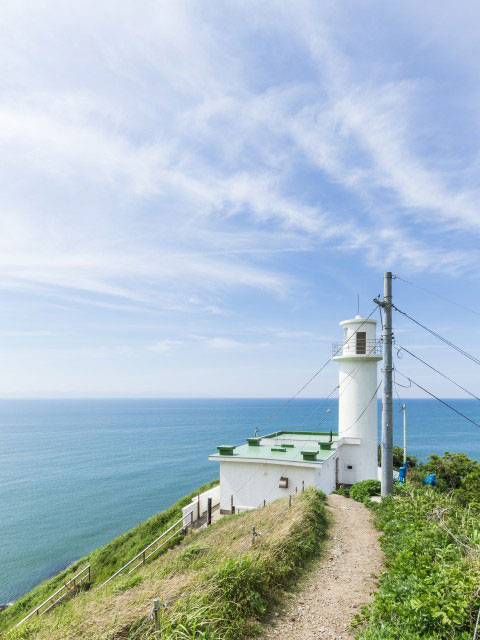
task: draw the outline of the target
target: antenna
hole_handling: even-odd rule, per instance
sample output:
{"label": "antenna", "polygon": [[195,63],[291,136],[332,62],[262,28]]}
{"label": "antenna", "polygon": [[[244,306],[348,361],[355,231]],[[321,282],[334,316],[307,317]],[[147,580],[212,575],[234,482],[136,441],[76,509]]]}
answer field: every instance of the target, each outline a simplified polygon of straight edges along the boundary
{"label": "antenna", "polygon": [[357,316],[361,315],[360,314],[359,309],[360,305],[359,298],[359,291],[357,294]]}

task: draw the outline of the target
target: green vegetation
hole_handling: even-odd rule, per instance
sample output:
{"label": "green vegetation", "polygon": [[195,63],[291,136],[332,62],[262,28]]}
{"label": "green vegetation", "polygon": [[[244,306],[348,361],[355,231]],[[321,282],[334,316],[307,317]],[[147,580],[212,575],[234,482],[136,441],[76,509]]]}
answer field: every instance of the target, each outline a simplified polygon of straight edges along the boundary
{"label": "green vegetation", "polygon": [[[380,581],[380,590],[371,604],[366,607],[357,640],[454,640],[471,640],[480,603],[480,494],[479,465],[464,454],[453,454],[446,452],[444,456],[430,456],[427,464],[421,465],[411,474],[406,487],[393,497],[388,497],[375,507],[378,525],[383,530],[382,545],[386,555],[387,569]],[[428,473],[437,473],[438,487],[425,486],[422,481]]]}
{"label": "green vegetation", "polygon": [[337,489],[335,489],[332,493],[334,494],[341,495],[345,497],[350,497],[350,489],[351,489],[350,485],[340,484]]}
{"label": "green vegetation", "polygon": [[[224,517],[207,528],[188,535],[181,543],[138,571],[135,582],[130,575],[113,582],[101,589],[93,588],[71,599],[53,612],[25,626],[23,630],[10,635],[11,639],[48,640],[72,639],[93,640],[125,640],[138,630],[137,640],[157,639],[168,640],[227,640],[255,633],[269,608],[277,601],[284,588],[288,587],[310,559],[318,558],[328,527],[328,517],[324,506],[325,496],[320,492],[309,489],[293,497],[291,508],[287,498],[280,499],[260,509],[237,515]],[[148,617],[155,596],[166,604],[161,609],[159,631],[154,631],[153,621]],[[260,534],[252,545],[252,526]]]}
{"label": "green vegetation", "polygon": [[349,494],[352,499],[359,502],[364,502],[374,495],[380,495],[381,489],[381,485],[380,481],[376,480],[364,480],[353,485],[350,490]]}
{"label": "green vegetation", "polygon": [[[393,445],[393,465],[394,469],[398,471],[403,464],[403,448],[397,445]],[[416,468],[420,463],[417,456],[411,456],[407,455],[407,468],[410,469]],[[378,461],[378,465],[381,466],[381,446],[379,443],[377,453]]]}
{"label": "green vegetation", "polygon": [[[182,516],[182,507],[186,506],[199,491],[204,491],[218,484],[217,479],[186,496],[163,512],[159,513],[128,531],[101,548],[80,559],[56,576],[43,582],[37,587],[23,596],[12,605],[0,613],[0,632],[9,629],[50,596],[66,582],[87,565],[91,563],[91,571],[92,585],[100,584],[132,558]],[[167,548],[177,543],[182,535],[171,540]]]}

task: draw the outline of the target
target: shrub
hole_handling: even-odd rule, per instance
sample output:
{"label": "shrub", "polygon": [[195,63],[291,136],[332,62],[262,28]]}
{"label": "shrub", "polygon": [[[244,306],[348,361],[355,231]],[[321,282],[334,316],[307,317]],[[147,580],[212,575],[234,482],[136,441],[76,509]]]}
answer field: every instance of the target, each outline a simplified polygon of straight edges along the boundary
{"label": "shrub", "polygon": [[345,497],[350,497],[350,487],[346,485],[338,485],[340,486],[331,493],[341,495]]}
{"label": "shrub", "polygon": [[[396,471],[403,465],[403,448],[397,445],[393,445],[393,466]],[[407,468],[412,469],[420,466],[419,460],[417,456],[412,455],[412,456],[407,455]],[[381,466],[381,444],[378,444],[378,465]]]}
{"label": "shrub", "polygon": [[364,480],[353,485],[350,490],[350,497],[359,502],[363,502],[367,499],[374,495],[380,494],[381,489],[381,485],[380,481],[376,480]]}
{"label": "shrub", "polygon": [[476,460],[471,460],[465,453],[451,453],[447,451],[443,456],[434,455],[428,456],[429,461],[424,467],[424,471],[428,473],[435,473],[437,477],[437,482],[440,490],[453,490],[458,501],[463,504],[480,504],[480,466]]}
{"label": "shrub", "polygon": [[479,513],[472,507],[459,507],[454,495],[431,490],[426,487],[413,487],[407,484],[408,494],[403,497],[385,497],[376,509],[378,526],[383,530],[382,545],[386,556],[388,571],[381,576],[380,589],[374,600],[364,611],[364,624],[356,640],[400,639],[409,640],[471,640],[480,603],[478,588],[480,577],[478,519]]}

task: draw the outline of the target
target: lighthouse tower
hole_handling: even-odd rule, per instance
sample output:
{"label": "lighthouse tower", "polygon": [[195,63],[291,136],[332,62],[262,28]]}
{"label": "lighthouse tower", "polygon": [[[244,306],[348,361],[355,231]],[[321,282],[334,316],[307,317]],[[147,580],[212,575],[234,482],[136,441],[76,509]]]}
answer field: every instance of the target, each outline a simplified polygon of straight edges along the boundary
{"label": "lighthouse tower", "polygon": [[339,365],[339,458],[338,479],[340,483],[351,484],[367,479],[378,479],[377,448],[377,362],[382,359],[381,343],[376,337],[376,320],[365,319],[358,315],[353,319],[340,322],[344,333],[342,343],[334,345],[335,360]]}

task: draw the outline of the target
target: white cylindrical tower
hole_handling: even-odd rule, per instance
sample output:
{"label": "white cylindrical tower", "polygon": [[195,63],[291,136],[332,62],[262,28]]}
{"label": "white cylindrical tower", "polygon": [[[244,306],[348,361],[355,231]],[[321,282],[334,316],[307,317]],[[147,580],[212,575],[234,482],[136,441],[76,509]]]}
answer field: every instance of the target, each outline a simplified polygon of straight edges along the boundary
{"label": "white cylindrical tower", "polygon": [[376,339],[376,321],[357,316],[353,319],[339,322],[344,332],[342,343],[334,344],[334,359],[339,365],[339,482],[349,484],[368,479],[378,479],[377,448],[377,362],[382,359],[381,341]]}

